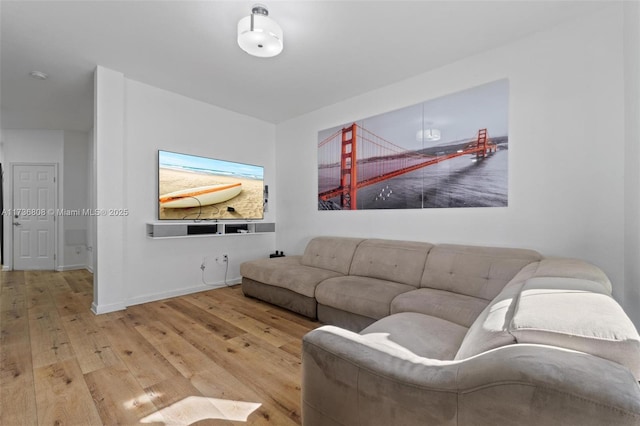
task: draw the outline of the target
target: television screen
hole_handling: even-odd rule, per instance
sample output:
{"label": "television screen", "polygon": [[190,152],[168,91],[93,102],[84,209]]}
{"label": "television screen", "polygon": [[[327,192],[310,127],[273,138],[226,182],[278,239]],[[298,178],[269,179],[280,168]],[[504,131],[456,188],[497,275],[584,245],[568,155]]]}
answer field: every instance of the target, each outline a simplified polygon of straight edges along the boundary
{"label": "television screen", "polygon": [[163,220],[200,220],[223,219],[241,220],[262,219],[264,214],[263,205],[264,200],[263,167],[259,166],[191,155],[159,150],[158,155],[158,192],[159,198],[158,219]]}

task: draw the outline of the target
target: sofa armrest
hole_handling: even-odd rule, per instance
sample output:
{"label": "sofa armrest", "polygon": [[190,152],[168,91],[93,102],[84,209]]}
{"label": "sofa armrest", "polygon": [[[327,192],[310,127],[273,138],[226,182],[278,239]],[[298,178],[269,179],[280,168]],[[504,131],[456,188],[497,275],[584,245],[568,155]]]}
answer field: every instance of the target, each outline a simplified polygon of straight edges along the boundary
{"label": "sofa armrest", "polygon": [[556,424],[561,425],[640,425],[640,387],[629,369],[617,363],[585,353],[551,346],[528,344],[516,344],[495,349],[461,361],[457,379],[460,396],[458,408],[458,420],[460,425],[482,425],[486,424],[523,425]]}
{"label": "sofa armrest", "polygon": [[403,425],[455,425],[457,395],[455,385],[457,367],[448,362],[442,362],[412,355],[409,351],[402,351],[372,340],[370,335],[364,336],[333,326],[323,326],[306,334],[303,339],[302,368],[302,425],[310,426],[340,425],[344,426]]}
{"label": "sofa armrest", "polygon": [[563,424],[598,425],[607,424],[640,425],[640,388],[629,371],[618,364],[586,354],[540,345],[511,345],[489,351],[471,358],[455,361],[441,361],[424,358],[379,342],[374,339],[331,326],[325,326],[308,333],[303,340],[302,414],[304,426],[327,425],[387,425],[391,424],[416,425],[520,425]]}

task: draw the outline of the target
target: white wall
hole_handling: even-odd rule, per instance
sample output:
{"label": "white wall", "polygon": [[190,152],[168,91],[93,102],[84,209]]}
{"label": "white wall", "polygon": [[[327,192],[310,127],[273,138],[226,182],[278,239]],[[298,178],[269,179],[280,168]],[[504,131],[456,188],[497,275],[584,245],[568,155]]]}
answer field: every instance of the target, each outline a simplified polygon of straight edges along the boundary
{"label": "white wall", "polygon": [[[95,153],[95,141],[93,127],[89,133],[88,137],[89,141],[86,158],[88,170],[87,186],[88,190],[88,205],[91,210],[96,210],[97,189],[95,179],[96,162]],[[87,244],[86,248],[87,252],[86,257],[86,261],[87,269],[94,272],[95,254],[94,246],[97,237],[96,228],[96,220],[95,216],[89,216],[87,219]]]}
{"label": "white wall", "polygon": [[[94,76],[94,122],[93,141],[94,171],[95,203],[96,210],[118,209],[124,207],[125,194],[124,165],[124,115],[125,101],[124,78],[121,73],[97,66]],[[94,300],[92,304],[93,313],[101,313],[126,308],[126,286],[124,270],[124,238],[125,216],[93,216],[94,232],[92,239],[94,243]]]}
{"label": "white wall", "polygon": [[63,252],[64,264],[58,269],[65,270],[87,268],[87,239],[88,217],[82,214],[74,215],[89,208],[89,188],[88,183],[89,169],[88,154],[90,142],[88,133],[73,131],[64,131],[64,169],[62,173],[64,181],[63,212],[70,211],[71,214],[60,215],[63,229]]}
{"label": "white wall", "polygon": [[625,298],[627,310],[635,323],[640,325],[640,177],[640,2],[626,2],[624,6],[624,54],[625,66],[624,71],[625,93],[625,161],[624,165],[625,175]]}
{"label": "white wall", "polygon": [[[350,99],[278,125],[277,129],[278,247],[286,252],[301,253],[308,239],[317,235],[342,235],[533,248],[544,254],[583,258],[603,267],[613,281],[615,298],[622,299],[624,294],[624,158],[625,149],[622,20],[622,4],[615,4],[594,14],[424,74]],[[503,78],[510,80],[509,129],[509,208],[341,211],[317,211],[317,131],[452,93]]]}
{"label": "white wall", "polygon": [[[104,312],[130,305],[206,289],[200,267],[204,258],[225,254],[229,255],[227,280],[230,284],[239,280],[239,265],[242,261],[266,256],[275,249],[275,234],[192,237],[168,239],[153,239],[146,236],[146,224],[157,220],[157,150],[161,149],[265,166],[265,184],[269,185],[270,197],[275,196],[275,126],[264,122],[131,80],[113,71],[98,67],[98,75],[110,76],[109,81],[97,79],[97,103],[103,106],[97,115],[96,129],[98,208],[127,208],[130,214],[122,219],[106,218],[116,223],[115,232],[119,233],[122,224],[122,236],[105,238],[104,232],[114,232],[100,227],[101,217],[98,218],[97,243],[97,295],[107,299],[94,301],[94,311]],[[225,267],[208,260],[204,278],[208,282],[224,285]],[[100,137],[101,129],[112,121],[119,121],[118,112],[123,114],[122,136]],[[122,253],[122,260],[105,261],[102,256],[103,252]],[[105,184],[114,180],[115,189],[121,193],[102,194]],[[118,276],[122,283],[122,287],[105,268],[122,268]],[[268,222],[275,220],[275,205],[271,205],[264,218]],[[119,97],[111,105],[105,105],[109,97]],[[121,95],[114,95],[112,91],[120,91]]]}

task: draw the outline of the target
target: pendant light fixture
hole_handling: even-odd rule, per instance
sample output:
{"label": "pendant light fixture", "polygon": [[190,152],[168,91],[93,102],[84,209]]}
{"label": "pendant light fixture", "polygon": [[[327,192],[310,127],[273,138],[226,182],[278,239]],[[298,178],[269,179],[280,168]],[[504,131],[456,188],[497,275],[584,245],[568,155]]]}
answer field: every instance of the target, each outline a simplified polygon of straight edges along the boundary
{"label": "pendant light fixture", "polygon": [[251,15],[243,18],[238,22],[238,36],[237,40],[239,45],[243,50],[251,55],[259,57],[272,57],[278,55],[283,49],[283,33],[281,28],[275,21],[268,17],[268,11],[265,5],[257,4],[253,6]]}

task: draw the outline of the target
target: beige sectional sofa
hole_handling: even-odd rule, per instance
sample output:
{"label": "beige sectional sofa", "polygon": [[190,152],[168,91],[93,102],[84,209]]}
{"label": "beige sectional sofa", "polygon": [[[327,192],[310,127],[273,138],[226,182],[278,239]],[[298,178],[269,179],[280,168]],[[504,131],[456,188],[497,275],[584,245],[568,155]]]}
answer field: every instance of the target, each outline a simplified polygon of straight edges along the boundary
{"label": "beige sectional sofa", "polygon": [[318,237],[309,242],[303,255],[246,262],[241,267],[244,294],[279,305],[329,324],[307,333],[303,341],[303,425],[576,425],[640,425],[640,337],[628,317],[611,295],[611,285],[605,274],[593,265],[575,259],[547,258],[532,250],[468,246],[373,239]]}

